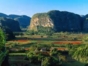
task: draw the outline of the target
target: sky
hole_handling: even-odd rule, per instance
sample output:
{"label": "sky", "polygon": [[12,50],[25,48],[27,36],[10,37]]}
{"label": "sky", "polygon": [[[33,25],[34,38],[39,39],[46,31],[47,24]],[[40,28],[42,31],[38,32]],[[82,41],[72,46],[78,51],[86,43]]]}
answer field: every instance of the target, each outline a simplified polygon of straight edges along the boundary
{"label": "sky", "polygon": [[65,11],[72,12],[77,14],[82,15],[88,14],[88,0],[0,0],[0,12],[3,13],[8,14],[6,15],[12,14],[23,15],[27,15],[31,17],[35,14],[38,13],[49,12],[47,11],[54,10]]}

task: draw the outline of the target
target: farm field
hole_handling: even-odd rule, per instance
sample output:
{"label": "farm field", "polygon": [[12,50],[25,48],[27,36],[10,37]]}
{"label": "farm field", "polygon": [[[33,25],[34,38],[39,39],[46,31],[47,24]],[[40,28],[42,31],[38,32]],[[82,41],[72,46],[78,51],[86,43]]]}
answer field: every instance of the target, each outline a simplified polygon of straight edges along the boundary
{"label": "farm field", "polygon": [[[16,55],[20,56],[21,54],[25,55],[23,54],[28,54],[28,52],[38,51],[40,54],[41,50],[42,49],[43,49],[47,48],[48,49],[43,52],[42,50],[43,54],[45,53],[45,55],[48,50],[48,55],[52,49],[52,48],[56,48],[58,52],[59,51],[62,53],[66,53],[64,52],[68,53],[70,51],[69,48],[70,47],[75,46],[72,48],[76,48],[77,45],[77,47],[83,45],[83,40],[82,42],[83,34],[82,37],[80,33],[80,35],[75,35],[77,36],[71,35],[65,36],[63,35],[59,36],[59,38],[56,36],[52,36],[53,38],[50,37],[46,38],[39,36],[40,35],[36,36],[37,35],[28,38],[26,37],[16,37],[16,39],[8,41],[7,40],[6,47],[9,51],[10,53],[8,54],[12,55],[12,59],[14,59],[13,54],[16,58]],[[67,62],[68,58],[65,58],[69,56],[70,55],[65,55],[61,54],[64,56],[60,58],[62,58],[64,62],[63,65],[68,66],[72,66],[70,65],[75,66],[84,66],[85,64],[77,62],[76,60],[74,61],[71,60],[73,59],[71,59],[68,61]],[[23,61],[25,61],[24,59]],[[73,61],[71,62],[69,61]],[[55,38],[56,37],[58,38]]]}
{"label": "farm field", "polygon": [[[63,51],[63,50],[67,50],[67,48],[66,47],[62,47],[60,46],[64,46],[68,44],[77,45],[81,45],[82,43],[82,41],[52,41],[48,40],[50,41],[42,40],[12,40],[14,41],[9,41],[7,42],[11,44],[9,45],[10,44],[6,44],[10,46],[12,44],[17,43],[17,45],[11,48],[20,48],[24,47],[25,50],[30,51],[30,47],[34,45],[39,45],[46,44],[44,45],[54,46],[58,48],[58,50]],[[83,64],[82,64],[76,61],[72,62],[69,62],[63,63],[63,65],[68,66],[80,66],[78,65],[83,66],[85,65]],[[14,55],[15,57],[16,53],[13,52],[14,53],[10,53],[10,55]],[[16,54],[20,55],[20,52],[19,52]],[[25,54],[23,51],[23,56]],[[31,64],[31,66],[32,66],[32,65]],[[34,66],[34,65],[33,64],[33,66]]]}
{"label": "farm field", "polygon": [[53,43],[55,44],[82,44],[82,41],[57,41],[55,42]]}
{"label": "farm field", "polygon": [[26,49],[30,48],[31,46],[41,44],[39,45],[45,44],[46,45],[58,47],[62,45],[68,45],[69,44],[78,45],[82,44],[82,41],[50,41],[36,40],[15,40],[11,41],[8,41],[6,45],[6,47],[19,48],[20,47],[21,48],[22,47]]}
{"label": "farm field", "polygon": [[8,41],[7,44],[11,43],[15,43],[24,44],[35,42],[37,44],[41,43],[40,44],[42,43],[47,44],[81,44],[83,42],[81,41],[52,41],[48,40],[50,41],[44,40],[11,40],[13,41]]}
{"label": "farm field", "polygon": [[30,50],[30,47],[40,45],[45,45],[53,47],[57,47],[58,49],[59,50],[63,50],[67,48],[65,48],[67,44],[68,46],[69,44],[74,45],[81,45],[82,43],[82,41],[56,41],[48,40],[50,41],[44,40],[31,40],[23,39],[25,40],[21,39],[18,39],[20,40],[15,40],[9,41],[7,42],[6,47],[11,49],[12,50],[18,50],[23,49],[27,51],[28,50]]}

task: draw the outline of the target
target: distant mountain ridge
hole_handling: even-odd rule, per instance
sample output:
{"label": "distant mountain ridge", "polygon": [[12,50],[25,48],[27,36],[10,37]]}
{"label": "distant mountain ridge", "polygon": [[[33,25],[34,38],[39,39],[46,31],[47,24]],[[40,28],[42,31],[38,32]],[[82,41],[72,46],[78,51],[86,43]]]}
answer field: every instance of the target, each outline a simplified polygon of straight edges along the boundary
{"label": "distant mountain ridge", "polygon": [[32,19],[28,16],[24,15],[14,15],[16,14],[7,15],[3,13],[0,13],[0,17],[4,17],[13,19],[18,21],[20,26],[20,27],[24,28],[28,28],[26,27],[30,25],[30,20]]}
{"label": "distant mountain ridge", "polygon": [[53,30],[58,32],[59,31],[68,31],[75,32],[73,31],[77,32],[82,31],[88,32],[88,15],[82,16],[79,15],[71,12],[63,11],[55,10],[51,10],[53,11],[50,11],[46,13],[40,13],[34,14],[31,20],[28,30],[30,30],[39,31],[41,27],[44,28],[49,28],[53,29]]}
{"label": "distant mountain ridge", "polygon": [[20,32],[21,31],[18,21],[4,17],[0,17],[0,26],[5,29],[7,29],[7,28],[11,30],[13,32]]}

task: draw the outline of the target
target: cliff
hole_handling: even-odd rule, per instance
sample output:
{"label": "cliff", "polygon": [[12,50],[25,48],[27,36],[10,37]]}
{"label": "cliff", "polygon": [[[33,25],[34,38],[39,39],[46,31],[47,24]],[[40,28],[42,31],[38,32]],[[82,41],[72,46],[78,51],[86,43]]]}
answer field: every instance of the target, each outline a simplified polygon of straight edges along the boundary
{"label": "cliff", "polygon": [[35,14],[31,20],[31,22],[29,28],[31,30],[36,30],[37,31],[39,27],[48,27],[53,28],[54,27],[53,22],[50,18],[47,13],[38,13],[40,14]]}
{"label": "cliff", "polygon": [[38,13],[33,16],[31,20],[30,25],[28,29],[28,30],[32,30],[37,31],[40,29],[38,27],[40,26],[45,28],[48,27],[46,28],[51,28],[55,31],[82,31],[83,25],[83,19],[80,15],[69,12],[63,11],[53,10],[51,11],[50,11],[46,13]]}

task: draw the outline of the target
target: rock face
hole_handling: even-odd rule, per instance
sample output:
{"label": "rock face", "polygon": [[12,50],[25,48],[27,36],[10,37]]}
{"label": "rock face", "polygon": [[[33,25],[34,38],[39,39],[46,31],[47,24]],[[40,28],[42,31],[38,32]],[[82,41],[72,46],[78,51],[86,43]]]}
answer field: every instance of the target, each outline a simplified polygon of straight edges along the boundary
{"label": "rock face", "polygon": [[36,31],[37,30],[38,32],[38,26],[47,27],[51,28],[55,31],[82,31],[83,25],[83,18],[80,16],[76,14],[64,11],[61,11],[63,12],[56,10],[52,10],[54,11],[50,11],[46,13],[40,13],[36,14],[32,17],[31,22],[29,28],[29,30],[33,30]]}
{"label": "rock face", "polygon": [[14,32],[18,32],[22,30],[20,29],[18,21],[16,21],[12,19],[1,17],[0,18],[0,22],[1,26],[5,28],[9,28],[10,30]]}
{"label": "rock face", "polygon": [[48,15],[49,14],[43,13],[39,13],[41,14],[35,14],[32,19],[30,24],[30,28],[29,26],[30,30],[39,30],[37,28],[40,26],[45,27],[49,27],[53,28],[54,27],[53,22]]}

